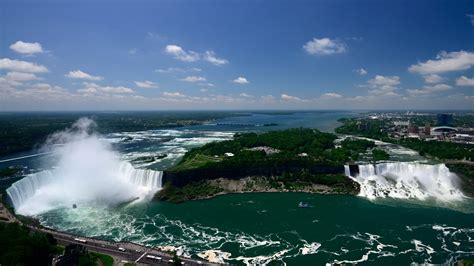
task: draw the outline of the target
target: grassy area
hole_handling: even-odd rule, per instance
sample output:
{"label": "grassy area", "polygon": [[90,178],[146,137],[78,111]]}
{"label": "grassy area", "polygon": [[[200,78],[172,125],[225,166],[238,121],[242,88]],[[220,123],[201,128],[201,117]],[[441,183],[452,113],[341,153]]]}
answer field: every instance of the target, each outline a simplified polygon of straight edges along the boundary
{"label": "grassy area", "polygon": [[102,261],[103,265],[108,266],[113,266],[114,262],[113,258],[111,256],[99,253],[90,253],[92,257],[92,258],[99,259]]}
{"label": "grassy area", "polygon": [[198,198],[203,198],[213,196],[223,191],[223,189],[212,185],[206,180],[201,180],[201,181],[190,183],[182,187],[175,187],[169,183],[165,184],[164,188],[157,193],[155,197],[160,200],[165,200],[173,202],[178,203]]}
{"label": "grassy area", "polygon": [[208,163],[214,163],[222,161],[222,156],[215,157],[213,156],[201,154],[195,154],[193,157],[186,160],[181,161],[183,162],[170,169],[171,170],[176,171],[180,171],[198,168],[203,166],[207,164]]}

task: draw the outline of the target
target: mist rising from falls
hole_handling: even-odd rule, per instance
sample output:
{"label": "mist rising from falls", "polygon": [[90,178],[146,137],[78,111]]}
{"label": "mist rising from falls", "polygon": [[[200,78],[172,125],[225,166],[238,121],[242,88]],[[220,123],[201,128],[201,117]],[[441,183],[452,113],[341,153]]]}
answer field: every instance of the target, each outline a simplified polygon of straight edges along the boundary
{"label": "mist rising from falls", "polygon": [[413,162],[392,162],[394,163],[367,164],[358,166],[359,173],[351,175],[349,167],[345,167],[346,175],[351,177],[360,184],[360,195],[370,199],[383,198],[414,199],[423,200],[432,199],[445,202],[454,201],[460,201],[465,197],[458,187],[458,177],[453,173],[443,164],[432,165]]}
{"label": "mist rising from falls", "polygon": [[143,169],[135,169],[130,163],[121,161],[118,153],[113,150],[109,143],[100,139],[98,135],[91,133],[95,124],[91,119],[81,118],[74,124],[72,128],[55,134],[48,140],[46,147],[59,159],[53,170],[42,171],[28,176],[14,183],[11,187],[6,190],[17,214],[32,215],[44,212],[57,207],[70,207],[74,204],[80,204],[97,203],[111,205],[131,200],[138,197],[143,199],[148,198],[161,188],[161,182],[162,172]]}

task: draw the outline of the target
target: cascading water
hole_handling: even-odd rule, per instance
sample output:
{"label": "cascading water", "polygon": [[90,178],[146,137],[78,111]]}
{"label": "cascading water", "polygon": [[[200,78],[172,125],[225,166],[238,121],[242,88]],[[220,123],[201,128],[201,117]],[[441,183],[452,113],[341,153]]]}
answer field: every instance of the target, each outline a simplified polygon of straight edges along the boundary
{"label": "cascading water", "polygon": [[97,135],[90,133],[93,121],[89,119],[81,119],[70,129],[53,135],[49,141],[50,144],[62,144],[60,145],[49,145],[53,154],[58,160],[53,169],[32,174],[14,183],[11,187],[7,189],[7,193],[17,213],[27,215],[35,215],[58,207],[71,206],[75,204],[85,204],[96,203],[109,205],[128,201],[135,198],[147,199],[161,188],[162,171],[143,169],[135,169],[130,163],[119,160],[119,155],[111,148],[110,144],[103,140]]}
{"label": "cascading water", "polygon": [[137,169],[133,167],[134,166],[127,162],[122,162],[119,168],[120,172],[127,178],[129,182],[135,185],[148,188],[153,190],[154,189],[158,189],[162,188],[162,177],[163,173],[162,171],[158,171],[147,169]]}
{"label": "cascading water", "polygon": [[416,199],[420,200],[433,199],[443,201],[457,201],[461,200],[465,197],[458,187],[458,177],[453,173],[443,164],[432,165],[413,162],[392,162],[394,163],[367,164],[358,166],[359,173],[352,177],[348,166],[345,167],[346,175],[350,177],[360,184],[360,195],[372,199],[381,198]]}

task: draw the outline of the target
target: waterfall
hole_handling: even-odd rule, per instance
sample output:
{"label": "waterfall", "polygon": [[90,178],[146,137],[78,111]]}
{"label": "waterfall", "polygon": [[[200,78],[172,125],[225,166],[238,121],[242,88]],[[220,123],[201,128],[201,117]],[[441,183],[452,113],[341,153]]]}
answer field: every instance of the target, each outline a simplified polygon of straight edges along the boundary
{"label": "waterfall", "polygon": [[28,199],[34,195],[40,188],[49,183],[53,180],[53,175],[51,171],[45,170],[47,171],[43,171],[33,174],[29,175],[22,179],[12,184],[6,191],[9,198],[14,207],[16,208],[20,206]]}
{"label": "waterfall", "polygon": [[458,187],[458,177],[453,173],[443,164],[432,165],[413,162],[392,162],[394,163],[367,164],[358,166],[359,170],[359,174],[352,177],[346,169],[346,175],[350,177],[360,184],[360,196],[366,197],[370,199],[382,198],[417,199],[421,200],[434,199],[444,201],[462,200],[465,197]]}
{"label": "waterfall", "polygon": [[128,162],[122,162],[120,166],[120,172],[124,174],[127,179],[127,181],[135,185],[152,189],[162,189],[162,177],[163,173],[162,171],[158,171],[147,169],[137,169],[133,167],[133,165]]}
{"label": "waterfall", "polygon": [[344,167],[345,175],[349,177],[350,175],[351,177],[350,169],[349,165],[344,165]]}
{"label": "waterfall", "polygon": [[[88,181],[77,175],[66,175],[57,169],[41,171],[27,176],[11,185],[6,191],[8,196],[16,211],[22,211],[27,204],[36,208],[40,205],[39,209],[49,210],[52,205],[67,205],[73,203],[93,201],[101,197],[110,202],[127,200],[131,197],[137,197],[144,198],[155,193],[158,190],[162,188],[162,171],[158,171],[147,169],[136,169],[128,162],[121,162],[115,174],[111,175],[115,179],[113,187],[110,187],[110,182],[105,185],[98,180],[94,183],[86,184],[80,184]],[[31,210],[23,213],[36,212],[36,211]],[[87,193],[91,190],[97,193]],[[80,180],[71,180],[72,178]],[[89,191],[86,190],[89,185]]]}

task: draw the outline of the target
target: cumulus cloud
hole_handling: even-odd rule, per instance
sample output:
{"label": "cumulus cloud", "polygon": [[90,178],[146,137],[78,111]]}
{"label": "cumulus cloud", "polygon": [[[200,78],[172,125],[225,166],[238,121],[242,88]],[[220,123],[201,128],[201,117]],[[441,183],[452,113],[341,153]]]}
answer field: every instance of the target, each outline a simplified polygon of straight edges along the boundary
{"label": "cumulus cloud", "polygon": [[336,40],[328,38],[320,38],[322,39],[313,38],[313,39],[307,42],[303,47],[304,50],[308,53],[314,55],[329,55],[334,54],[343,53],[346,51],[345,44]]}
{"label": "cumulus cloud", "polygon": [[167,45],[165,48],[165,52],[170,55],[172,55],[175,59],[186,62],[194,62],[199,60],[200,58],[199,54],[193,51],[186,51],[179,46],[177,45]]}
{"label": "cumulus cloud", "polygon": [[363,68],[358,69],[354,70],[355,72],[362,76],[363,75],[369,74],[368,73],[368,71]]}
{"label": "cumulus cloud", "polygon": [[14,72],[8,72],[5,76],[6,79],[14,81],[26,81],[37,80],[41,79],[34,74],[32,73]]}
{"label": "cumulus cloud", "polygon": [[246,98],[252,98],[253,96],[249,94],[245,93],[242,93],[238,96]]}
{"label": "cumulus cloud", "polygon": [[141,88],[158,88],[158,84],[154,82],[146,80],[144,81],[136,81],[134,82],[136,86],[140,87]]}
{"label": "cumulus cloud", "polygon": [[76,90],[80,93],[87,94],[132,94],[135,92],[133,90],[127,87],[121,86],[101,86],[95,83],[85,82],[83,83],[84,87],[82,89]]}
{"label": "cumulus cloud", "polygon": [[434,74],[430,74],[432,75],[428,75],[424,76],[424,79],[426,83],[433,84],[442,82],[444,79],[440,75]]}
{"label": "cumulus cloud", "polygon": [[84,72],[80,70],[74,70],[76,71],[71,71],[64,76],[73,79],[79,79],[95,81],[103,80],[103,77],[99,76],[94,76]]}
{"label": "cumulus cloud", "polygon": [[184,69],[183,68],[169,67],[170,68],[156,69],[155,72],[165,74],[177,73],[192,72],[198,72],[203,71],[201,70],[203,69],[194,67],[190,68]]}
{"label": "cumulus cloud", "polygon": [[280,98],[282,99],[280,100],[287,101],[302,101],[302,99],[298,97],[289,95],[287,94],[281,94]]}
{"label": "cumulus cloud", "polygon": [[370,88],[369,93],[370,94],[381,96],[394,96],[399,95],[395,92],[398,88],[397,87],[400,83],[400,78],[397,76],[389,76],[377,75],[372,79],[371,79],[367,82]]}
{"label": "cumulus cloud", "polygon": [[228,63],[228,61],[227,60],[222,58],[218,58],[214,52],[212,51],[206,51],[203,57],[205,58],[203,59],[217,66],[223,65]]}
{"label": "cumulus cloud", "polygon": [[206,80],[206,78],[199,76],[188,76],[180,80],[182,81],[195,83],[196,82],[205,82]]}
{"label": "cumulus cloud", "polygon": [[450,86],[446,84],[435,84],[437,85],[429,86],[425,86],[421,89],[408,89],[407,92],[412,95],[427,95],[439,92],[447,91],[452,89],[452,86]]}
{"label": "cumulus cloud", "polygon": [[237,78],[232,81],[233,83],[242,84],[247,84],[250,82],[244,77],[239,77]]}
{"label": "cumulus cloud", "polygon": [[409,71],[413,73],[426,74],[436,74],[455,71],[466,70],[470,68],[474,65],[474,53],[465,51],[451,52],[447,52],[443,51],[438,54],[434,60],[429,60],[425,62],[420,62],[416,64],[409,67]]}
{"label": "cumulus cloud", "polygon": [[456,85],[459,86],[474,86],[474,78],[469,78],[465,76],[463,76],[459,77],[456,81]]}
{"label": "cumulus cloud", "polygon": [[31,43],[21,41],[17,41],[17,42],[11,45],[10,44],[10,49],[11,49],[16,52],[22,54],[27,54],[29,55],[37,53],[42,53],[44,52],[40,43],[37,42]]}
{"label": "cumulus cloud", "polygon": [[6,58],[2,58],[1,60],[0,58],[0,69],[3,69],[18,72],[37,73],[41,73],[48,72],[48,69],[44,66],[29,62],[17,60],[14,60]]}
{"label": "cumulus cloud", "polygon": [[138,49],[137,48],[133,48],[131,49],[127,52],[131,55],[135,55],[138,51]]}
{"label": "cumulus cloud", "polygon": [[327,99],[330,98],[328,99],[332,98],[333,99],[342,98],[343,96],[339,94],[330,92],[331,93],[325,93],[321,95],[321,98],[325,98]]}
{"label": "cumulus cloud", "polygon": [[187,96],[179,92],[163,92],[163,96],[165,97],[178,98],[182,98]]}

